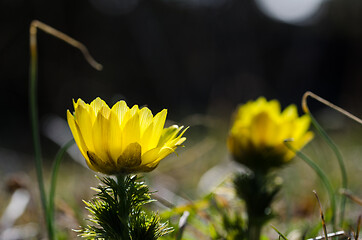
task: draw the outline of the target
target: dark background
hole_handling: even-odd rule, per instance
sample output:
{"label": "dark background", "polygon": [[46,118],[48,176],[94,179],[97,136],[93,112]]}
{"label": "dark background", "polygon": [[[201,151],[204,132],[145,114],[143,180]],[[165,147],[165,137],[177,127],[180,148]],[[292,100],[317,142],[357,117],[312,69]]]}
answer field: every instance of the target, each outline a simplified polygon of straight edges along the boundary
{"label": "dark background", "polygon": [[[213,114],[228,118],[236,105],[262,95],[269,99],[278,98],[284,107],[292,102],[299,105],[303,94],[307,89],[357,114],[361,114],[362,42],[362,2],[358,0],[334,0],[324,1],[317,12],[304,21],[291,23],[271,18],[260,10],[257,3],[251,0],[141,0],[137,1],[115,0],[0,0],[0,72],[1,90],[0,147],[22,151],[31,152],[31,146],[28,100],[29,28],[31,20],[37,19],[69,35],[85,44],[94,58],[105,66],[100,73],[89,66],[78,50],[43,32],[38,31],[39,67],[39,103],[40,119],[52,113],[66,119],[66,109],[72,109],[72,99],[80,97],[88,102],[99,96],[111,104],[120,99],[126,99],[129,105],[148,105],[155,113],[164,108],[169,108],[169,118],[177,121],[191,114]],[[315,103],[317,109],[322,106]]]}

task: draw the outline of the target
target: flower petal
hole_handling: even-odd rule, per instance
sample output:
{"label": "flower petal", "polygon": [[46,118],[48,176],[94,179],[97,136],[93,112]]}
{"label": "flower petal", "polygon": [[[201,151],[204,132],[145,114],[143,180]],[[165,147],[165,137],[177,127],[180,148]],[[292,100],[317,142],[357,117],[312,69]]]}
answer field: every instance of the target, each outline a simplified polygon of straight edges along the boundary
{"label": "flower petal", "polygon": [[91,117],[88,111],[80,104],[78,104],[78,108],[76,110],[75,115],[76,121],[79,127],[80,132],[88,149],[91,151],[94,151],[94,147],[92,134],[91,130],[92,128],[92,124]]}
{"label": "flower petal", "polygon": [[82,154],[85,155],[87,149],[84,143],[83,138],[81,141],[80,138],[77,128],[74,117],[70,112],[71,111],[67,110],[67,118],[68,124],[69,126],[75,141],[77,144]]}
{"label": "flower petal", "polygon": [[109,140],[108,144],[110,153],[112,157],[112,159],[118,159],[118,158],[122,153],[122,132],[120,126],[119,119],[114,111],[111,111],[108,122],[109,126],[108,136]]}
{"label": "flower petal", "polygon": [[119,123],[122,124],[122,122],[126,113],[130,110],[129,109],[125,101],[119,101],[112,107],[111,111],[115,111],[114,112],[118,118],[119,119]]}
{"label": "flower petal", "polygon": [[296,125],[295,129],[293,133],[293,138],[298,139],[303,136],[308,129],[310,125],[311,121],[310,117],[307,115],[305,115],[296,120]]}
{"label": "flower petal", "polygon": [[154,148],[146,152],[142,155],[142,164],[140,165],[147,165],[155,161],[159,158],[160,150],[161,152],[162,147],[156,147],[158,148]]}
{"label": "flower petal", "polygon": [[173,125],[171,126],[163,129],[160,139],[158,143],[158,146],[163,146],[166,142],[175,137],[182,128],[183,127],[178,127],[177,125]]}
{"label": "flower petal", "polygon": [[97,97],[96,99],[92,101],[90,105],[93,109],[96,115],[97,113],[98,115],[98,113],[102,108],[103,107],[109,108],[108,106],[101,98]]}
{"label": "flower petal", "polygon": [[297,107],[293,104],[291,105],[290,105],[286,108],[285,109],[282,113],[281,116],[284,120],[292,120],[298,118],[298,114]]}
{"label": "flower petal", "polygon": [[100,114],[104,115],[102,116],[105,117],[107,119],[108,119],[111,111],[110,110],[108,106],[103,106],[105,107],[102,107],[99,111],[97,115]]}
{"label": "flower petal", "polygon": [[140,130],[139,115],[137,111],[134,116],[129,119],[125,125],[122,131],[122,143],[124,147],[125,147],[132,143],[141,141],[140,140]]}
{"label": "flower petal", "polygon": [[183,126],[180,127],[176,125],[174,125],[170,127],[165,129],[164,130],[163,134],[161,136],[158,146],[162,146],[165,145],[170,146],[182,144],[181,143],[186,140],[186,138],[180,143],[178,144],[178,142],[183,135],[188,129],[188,127],[183,130],[179,135],[179,133],[183,128]]}
{"label": "flower petal", "polygon": [[156,148],[149,151],[142,156],[142,165],[146,165],[147,166],[152,167],[156,165],[163,159],[175,151],[173,150],[175,149],[167,147],[163,147],[161,148]]}
{"label": "flower petal", "polygon": [[125,126],[130,119],[137,113],[139,113],[138,105],[134,105],[132,108],[127,111],[123,117],[121,124],[121,129],[125,128]]}
{"label": "flower petal", "polygon": [[[293,147],[293,148],[298,150],[305,146],[308,142],[312,140],[314,136],[314,133],[310,131],[308,132],[307,132],[301,137],[303,138],[293,141],[290,142],[290,143]],[[295,153],[289,149],[288,148],[285,157],[285,161],[287,161],[291,159],[295,156]]]}
{"label": "flower petal", "polygon": [[152,123],[153,117],[152,113],[147,107],[143,107],[139,112],[140,122],[140,131],[141,137],[150,124]]}
{"label": "flower petal", "polygon": [[166,147],[175,148],[178,146],[180,146],[186,139],[185,137],[181,137],[181,135],[171,141],[167,142],[165,145]]}
{"label": "flower petal", "polygon": [[166,118],[167,114],[167,110],[165,109],[163,110],[157,114],[156,115],[153,120],[154,127],[153,131],[152,138],[149,144],[150,148],[153,148],[157,146],[162,133]]}
{"label": "flower petal", "polygon": [[115,162],[112,158],[109,148],[109,137],[108,139],[110,129],[109,128],[109,121],[102,115],[104,114],[98,114],[95,122],[94,123],[92,130],[92,135],[94,147],[94,153],[104,162],[112,161]]}
{"label": "flower petal", "polygon": [[105,161],[97,156],[95,153],[88,151],[87,150],[87,155],[89,159],[89,161],[91,165],[95,170],[95,171],[107,174],[114,174],[118,172],[118,171],[114,162],[112,161]]}
{"label": "flower petal", "polygon": [[152,140],[153,131],[153,127],[154,125],[152,121],[151,123],[143,133],[140,140],[140,143],[142,147],[142,152],[144,153],[151,149],[152,148],[150,144],[150,143]]}
{"label": "flower petal", "polygon": [[74,99],[72,99],[74,110],[77,109],[78,105],[78,102],[82,99],[79,98],[76,103]]}
{"label": "flower petal", "polygon": [[141,145],[137,143],[132,143],[127,146],[122,155],[118,158],[117,162],[117,166],[119,169],[126,168],[134,168],[140,165],[141,163]]}
{"label": "flower petal", "polygon": [[261,112],[261,113],[254,117],[253,121],[251,123],[250,128],[251,136],[251,140],[255,146],[259,146],[262,147],[268,145],[272,145],[273,139],[273,135],[275,132],[275,125],[272,121],[267,113],[263,112]]}
{"label": "flower petal", "polygon": [[67,117],[68,123],[69,125],[75,141],[80,151],[85,159],[87,164],[92,170],[96,171],[96,170],[91,164],[88,157],[87,152],[88,150],[86,145],[84,142],[83,138],[80,133],[79,128],[75,121],[74,117],[70,112],[68,109],[67,113]]}

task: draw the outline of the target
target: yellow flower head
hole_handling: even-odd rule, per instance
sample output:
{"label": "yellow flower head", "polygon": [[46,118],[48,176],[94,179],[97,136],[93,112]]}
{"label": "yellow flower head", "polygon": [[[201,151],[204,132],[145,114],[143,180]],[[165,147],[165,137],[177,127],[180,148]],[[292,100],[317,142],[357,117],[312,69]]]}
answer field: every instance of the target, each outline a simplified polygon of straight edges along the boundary
{"label": "yellow flower head", "polygon": [[95,171],[107,174],[125,174],[139,172],[147,172],[153,170],[161,160],[170,154],[187,139],[181,135],[186,131],[180,132],[182,127],[175,125],[164,129],[167,112],[166,108],[154,116],[147,107],[141,109],[135,104],[130,110],[125,101],[119,101],[111,109],[101,98],[97,98],[89,104],[80,99],[76,102],[73,101],[75,111],[72,115],[68,109],[67,114],[68,123],[77,144],[89,167]]}
{"label": "yellow flower head", "polygon": [[295,154],[284,145],[284,140],[288,139],[292,139],[291,145],[296,149],[300,149],[313,138],[313,133],[308,130],[310,123],[310,119],[308,115],[298,117],[297,107],[293,105],[288,106],[285,110],[281,112],[280,103],[276,100],[267,101],[264,97],[260,97],[255,101],[251,101],[239,107],[235,114],[234,122],[230,131],[227,143],[229,149],[236,161],[245,165],[253,170],[266,170],[272,167],[278,167],[291,160]]}

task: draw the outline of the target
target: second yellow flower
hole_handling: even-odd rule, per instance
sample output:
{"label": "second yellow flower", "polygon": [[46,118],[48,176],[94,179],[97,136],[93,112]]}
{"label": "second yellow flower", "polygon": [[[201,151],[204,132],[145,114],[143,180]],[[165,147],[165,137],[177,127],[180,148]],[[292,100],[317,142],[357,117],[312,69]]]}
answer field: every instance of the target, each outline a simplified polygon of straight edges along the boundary
{"label": "second yellow flower", "polygon": [[281,111],[280,103],[276,100],[267,101],[264,97],[260,97],[255,101],[251,101],[239,107],[236,111],[233,124],[229,133],[228,142],[228,147],[234,158],[238,162],[247,166],[253,170],[257,170],[266,171],[271,168],[280,166],[288,162],[294,157],[295,153],[288,149],[284,144],[284,140],[289,139],[293,139],[292,146],[298,151],[313,138],[313,133],[309,131],[310,119],[308,115],[299,117],[296,105],[291,105]]}

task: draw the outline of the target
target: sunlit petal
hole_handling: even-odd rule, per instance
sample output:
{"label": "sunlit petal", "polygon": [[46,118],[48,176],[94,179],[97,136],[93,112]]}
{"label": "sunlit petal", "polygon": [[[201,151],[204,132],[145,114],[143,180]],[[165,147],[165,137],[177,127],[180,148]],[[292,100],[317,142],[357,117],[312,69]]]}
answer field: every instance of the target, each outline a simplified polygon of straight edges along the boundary
{"label": "sunlit petal", "polygon": [[122,133],[119,122],[119,118],[117,117],[115,112],[111,111],[109,118],[109,126],[108,137],[109,141],[108,143],[109,149],[112,159],[117,159],[122,153]]}
{"label": "sunlit petal", "polygon": [[122,131],[122,144],[123,142],[124,146],[128,146],[130,144],[135,142],[139,142],[140,138],[140,131],[139,114],[137,113],[129,119],[124,127]]}
{"label": "sunlit petal", "polygon": [[183,127],[179,127],[176,125],[174,125],[167,128],[164,128],[161,135],[160,139],[158,143],[158,145],[163,145],[168,141],[176,136],[182,128]]}
{"label": "sunlit petal", "polygon": [[95,113],[98,113],[101,109],[103,107],[109,108],[107,104],[101,99],[98,96],[96,99],[92,101],[90,105],[93,109]]}
{"label": "sunlit petal", "polygon": [[97,171],[90,163],[87,153],[88,149],[85,143],[83,138],[80,134],[79,128],[74,119],[74,117],[70,112],[68,109],[67,114],[67,120],[69,125],[75,141],[78,146],[80,151],[84,157],[88,166],[92,169],[92,170]]}
{"label": "sunlit petal", "polygon": [[146,165],[151,163],[155,161],[159,158],[160,152],[162,148],[163,147],[156,147],[158,148],[154,148],[146,152],[142,155],[142,165]]}
{"label": "sunlit petal", "polygon": [[154,127],[153,132],[153,136],[149,144],[150,144],[151,149],[152,148],[157,146],[162,133],[162,132],[165,122],[167,114],[167,110],[165,109],[163,110],[157,114],[156,115],[153,120]]}
{"label": "sunlit petal", "polygon": [[114,111],[119,120],[120,125],[121,124],[123,120],[126,113],[129,109],[125,101],[120,101],[118,102],[112,107],[112,111]]}
{"label": "sunlit petal", "polygon": [[140,132],[141,136],[142,136],[144,132],[152,122],[153,116],[151,112],[148,108],[144,107],[139,111],[140,125]]}
{"label": "sunlit petal", "polygon": [[109,121],[102,115],[104,114],[98,114],[95,122],[92,129],[92,136],[94,147],[94,153],[101,159],[105,162],[112,161],[114,161],[111,156],[110,150],[109,147],[109,134],[110,136]]}
{"label": "sunlit petal", "polygon": [[78,104],[78,107],[76,113],[75,111],[75,115],[76,121],[79,127],[79,129],[84,139],[84,141],[87,147],[90,151],[94,151],[94,149],[92,133],[91,129],[93,124],[92,124],[90,115],[88,111],[80,104]]}
{"label": "sunlit petal", "polygon": [[153,127],[154,125],[152,121],[151,124],[149,124],[147,128],[143,133],[140,140],[140,144],[142,145],[142,153],[146,152],[151,149],[151,144],[150,144],[152,140],[153,134]]}

